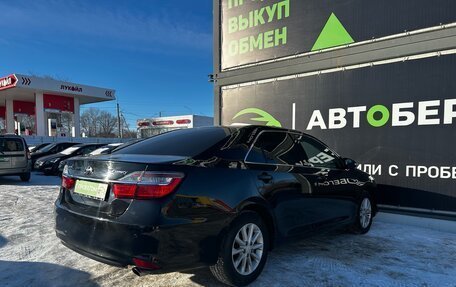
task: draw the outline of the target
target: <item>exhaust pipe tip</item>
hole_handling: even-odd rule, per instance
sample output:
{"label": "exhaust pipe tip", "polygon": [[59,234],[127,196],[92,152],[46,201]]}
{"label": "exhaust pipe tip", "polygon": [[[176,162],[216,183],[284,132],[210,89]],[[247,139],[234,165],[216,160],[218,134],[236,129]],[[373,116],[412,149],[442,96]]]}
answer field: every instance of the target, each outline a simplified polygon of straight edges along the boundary
{"label": "exhaust pipe tip", "polygon": [[139,277],[141,277],[143,275],[141,271],[138,267],[134,267],[132,270],[133,273]]}

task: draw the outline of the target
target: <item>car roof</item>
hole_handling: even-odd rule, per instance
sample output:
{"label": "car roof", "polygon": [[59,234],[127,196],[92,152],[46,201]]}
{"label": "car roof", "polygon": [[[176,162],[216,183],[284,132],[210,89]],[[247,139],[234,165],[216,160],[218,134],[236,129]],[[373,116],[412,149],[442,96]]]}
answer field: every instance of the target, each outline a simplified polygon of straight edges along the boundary
{"label": "car roof", "polygon": [[72,147],[82,147],[89,146],[98,145],[102,146],[105,144],[95,143],[85,143],[81,144],[77,144]]}
{"label": "car roof", "polygon": [[272,130],[289,132],[304,133],[304,132],[296,130],[289,129],[278,127],[269,126],[257,125],[236,125],[232,126],[220,126],[204,127],[201,128],[220,128],[232,130],[245,130],[247,131],[256,129],[263,130]]}
{"label": "car roof", "polygon": [[5,135],[0,135],[0,138],[13,138],[22,139],[24,138],[18,135],[16,135],[10,134],[12,135],[8,134],[3,134]]}

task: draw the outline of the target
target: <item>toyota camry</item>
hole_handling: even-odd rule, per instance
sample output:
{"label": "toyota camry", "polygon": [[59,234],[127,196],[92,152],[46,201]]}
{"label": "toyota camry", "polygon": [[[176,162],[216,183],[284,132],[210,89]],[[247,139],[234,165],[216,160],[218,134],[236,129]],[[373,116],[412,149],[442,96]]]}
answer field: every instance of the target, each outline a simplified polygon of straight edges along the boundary
{"label": "toyota camry", "polygon": [[316,138],[298,131],[256,126],[240,127],[211,127],[172,131],[131,145],[109,155],[70,159],[64,169],[60,193],[55,203],[56,233],[65,246],[88,257],[114,266],[129,267],[138,275],[187,270],[208,266],[215,277],[223,283],[234,286],[244,286],[254,281],[262,271],[270,251],[283,239],[291,236],[311,234],[334,228],[342,228],[358,234],[369,232],[376,211],[374,178],[357,169],[354,161],[340,156]]}

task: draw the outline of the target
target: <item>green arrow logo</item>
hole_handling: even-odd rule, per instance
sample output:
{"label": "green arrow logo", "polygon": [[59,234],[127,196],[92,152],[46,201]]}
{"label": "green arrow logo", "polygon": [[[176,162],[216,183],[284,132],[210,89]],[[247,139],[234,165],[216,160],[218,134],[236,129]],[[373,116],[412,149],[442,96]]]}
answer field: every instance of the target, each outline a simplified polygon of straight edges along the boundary
{"label": "green arrow logo", "polygon": [[334,13],[332,13],[314,45],[311,51],[315,51],[343,45],[347,44],[354,43],[353,39],[339,20]]}
{"label": "green arrow logo", "polygon": [[260,109],[256,108],[248,108],[241,111],[234,116],[233,119],[234,120],[239,117],[243,115],[250,114],[254,114],[259,116],[261,117],[252,118],[249,120],[253,121],[265,123],[266,126],[277,127],[282,127],[281,123],[270,114]]}

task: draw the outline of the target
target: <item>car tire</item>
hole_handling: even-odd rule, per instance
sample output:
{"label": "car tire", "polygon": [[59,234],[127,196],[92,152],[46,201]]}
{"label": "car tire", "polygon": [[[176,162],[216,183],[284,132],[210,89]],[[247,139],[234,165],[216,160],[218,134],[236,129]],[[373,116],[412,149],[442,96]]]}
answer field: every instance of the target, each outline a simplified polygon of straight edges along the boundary
{"label": "car tire", "polygon": [[372,198],[368,192],[363,192],[358,202],[357,210],[356,219],[355,223],[351,226],[351,231],[356,234],[366,234],[370,230],[372,223],[374,215],[374,208]]}
{"label": "car tire", "polygon": [[267,227],[259,215],[254,212],[249,211],[247,212],[242,212],[237,219],[234,220],[221,243],[218,260],[216,264],[210,267],[212,274],[222,283],[232,286],[245,286],[255,281],[262,271],[267,260],[269,245],[269,235]]}
{"label": "car tire", "polygon": [[31,175],[31,174],[29,171],[28,173],[24,173],[20,175],[20,178],[22,182],[26,182],[30,181]]}

